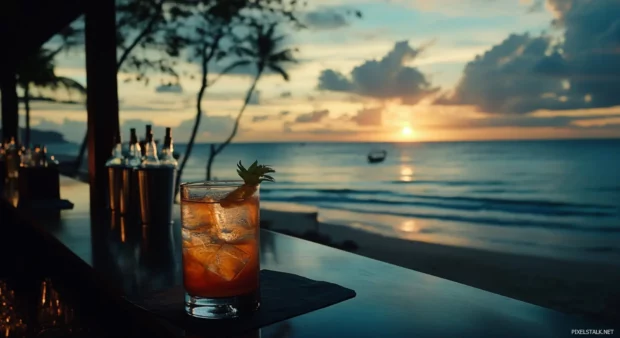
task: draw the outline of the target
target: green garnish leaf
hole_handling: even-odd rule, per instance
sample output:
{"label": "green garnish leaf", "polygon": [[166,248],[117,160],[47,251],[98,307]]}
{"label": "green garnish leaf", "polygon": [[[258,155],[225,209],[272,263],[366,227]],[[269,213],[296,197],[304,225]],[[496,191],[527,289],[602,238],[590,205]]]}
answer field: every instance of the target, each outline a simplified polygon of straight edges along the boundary
{"label": "green garnish leaf", "polygon": [[246,169],[240,161],[237,165],[237,172],[240,177],[244,180],[245,185],[256,186],[265,181],[270,182],[275,182],[275,180],[272,176],[267,174],[274,173],[276,172],[271,166],[267,165],[258,164],[258,161],[255,161]]}

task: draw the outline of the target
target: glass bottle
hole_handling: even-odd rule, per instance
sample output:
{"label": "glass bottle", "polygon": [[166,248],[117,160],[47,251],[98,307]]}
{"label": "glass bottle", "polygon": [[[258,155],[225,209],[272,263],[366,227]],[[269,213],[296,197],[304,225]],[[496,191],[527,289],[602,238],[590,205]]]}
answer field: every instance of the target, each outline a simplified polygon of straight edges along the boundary
{"label": "glass bottle", "polygon": [[9,178],[13,178],[18,176],[18,170],[21,162],[20,157],[19,151],[14,137],[12,137],[9,142],[6,148],[6,157],[5,159],[7,167],[7,174]]}
{"label": "glass bottle", "polygon": [[146,144],[148,141],[149,135],[152,134],[152,125],[148,124],[147,126],[146,124],[146,131],[144,139],[140,142],[142,155],[143,159],[146,155]]}
{"label": "glass bottle", "polygon": [[5,161],[5,146],[6,142],[4,142],[0,144],[0,161],[3,162]]}
{"label": "glass bottle", "polygon": [[111,157],[110,157],[106,163],[106,167],[122,166],[124,164],[125,160],[122,150],[122,144],[121,140],[120,133],[117,133],[114,138],[115,147],[113,149]]}
{"label": "glass bottle", "polygon": [[125,162],[126,166],[132,168],[139,167],[142,163],[141,148],[137,138],[136,132],[135,128],[130,128],[130,142],[128,156]]}
{"label": "glass bottle", "polygon": [[161,166],[177,168],[178,164],[177,160],[174,157],[174,153],[173,140],[171,134],[171,128],[166,128],[166,132],[164,140],[164,144],[160,156],[160,162]]}
{"label": "glass bottle", "polygon": [[33,161],[34,165],[34,166],[41,167],[47,167],[48,163],[47,153],[47,149],[45,145],[39,145],[38,148],[39,149],[37,158]]}
{"label": "glass bottle", "polygon": [[147,138],[144,149],[145,154],[144,159],[142,165],[144,167],[155,167],[160,165],[160,162],[158,158],[157,151],[157,147],[154,141],[152,131],[148,136],[147,134]]}
{"label": "glass bottle", "polygon": [[22,148],[21,154],[21,165],[22,167],[26,167],[35,166],[35,156],[34,149],[36,149],[36,145],[34,148],[32,145],[30,145],[27,147]]}

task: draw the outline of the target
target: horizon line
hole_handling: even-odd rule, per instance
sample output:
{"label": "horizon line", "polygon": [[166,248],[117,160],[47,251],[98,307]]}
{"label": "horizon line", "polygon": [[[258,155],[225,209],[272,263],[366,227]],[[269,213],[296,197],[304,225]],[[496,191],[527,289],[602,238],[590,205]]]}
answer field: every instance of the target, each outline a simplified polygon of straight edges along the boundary
{"label": "horizon line", "polygon": [[[595,137],[573,138],[539,138],[517,139],[488,139],[480,140],[476,139],[468,140],[467,139],[461,140],[422,140],[400,141],[351,141],[347,140],[341,141],[336,140],[332,141],[319,141],[315,140],[307,141],[247,141],[231,142],[231,144],[266,144],[289,143],[317,144],[324,143],[363,143],[368,144],[373,143],[377,144],[406,143],[439,143],[476,142],[519,142],[562,141],[620,141],[620,136],[616,137]],[[222,142],[195,142],[194,145],[205,145],[221,143]],[[185,142],[181,142],[175,141],[175,144],[180,145],[188,144]]]}

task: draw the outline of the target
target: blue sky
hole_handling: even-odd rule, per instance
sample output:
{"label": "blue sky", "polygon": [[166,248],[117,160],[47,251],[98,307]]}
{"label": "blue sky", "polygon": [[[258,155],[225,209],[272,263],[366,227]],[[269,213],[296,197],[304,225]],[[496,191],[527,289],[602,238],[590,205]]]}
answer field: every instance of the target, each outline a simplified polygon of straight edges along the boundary
{"label": "blue sky", "polygon": [[[546,138],[620,137],[620,101],[613,96],[620,88],[620,39],[620,0],[394,0],[390,1],[310,0],[305,16],[309,29],[300,32],[291,30],[288,44],[299,48],[299,64],[288,69],[292,80],[286,82],[274,75],[264,76],[258,84],[258,90],[244,116],[238,140],[247,141],[400,141]],[[198,81],[184,78],[176,90],[165,90],[157,77],[148,85],[122,82],[132,74],[118,74],[122,127],[141,127],[146,123],[153,123],[157,131],[172,126],[179,142],[185,142],[193,122]],[[203,103],[205,117],[197,140],[206,142],[223,139],[229,130],[251,80],[251,72],[225,77],[208,91]],[[81,105],[66,105],[35,102],[32,115],[35,128],[59,130],[71,141],[80,141],[85,129],[85,112]],[[84,51],[77,50],[57,57],[57,74],[85,82]],[[346,9],[361,10],[363,19],[341,16]],[[186,63],[181,67],[190,73],[199,73],[197,65]]]}

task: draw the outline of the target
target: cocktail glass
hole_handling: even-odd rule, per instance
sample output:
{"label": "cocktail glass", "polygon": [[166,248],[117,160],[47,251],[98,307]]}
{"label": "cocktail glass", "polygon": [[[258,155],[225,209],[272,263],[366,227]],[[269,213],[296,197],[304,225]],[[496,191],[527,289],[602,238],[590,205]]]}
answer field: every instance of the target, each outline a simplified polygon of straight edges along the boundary
{"label": "cocktail glass", "polygon": [[224,198],[241,185],[244,181],[208,181],[193,183],[185,183],[181,185],[182,242],[183,258],[183,274],[185,293],[185,310],[190,316],[214,319],[233,318],[257,310],[260,302],[259,285],[259,186],[251,196],[242,200],[232,201]]}

